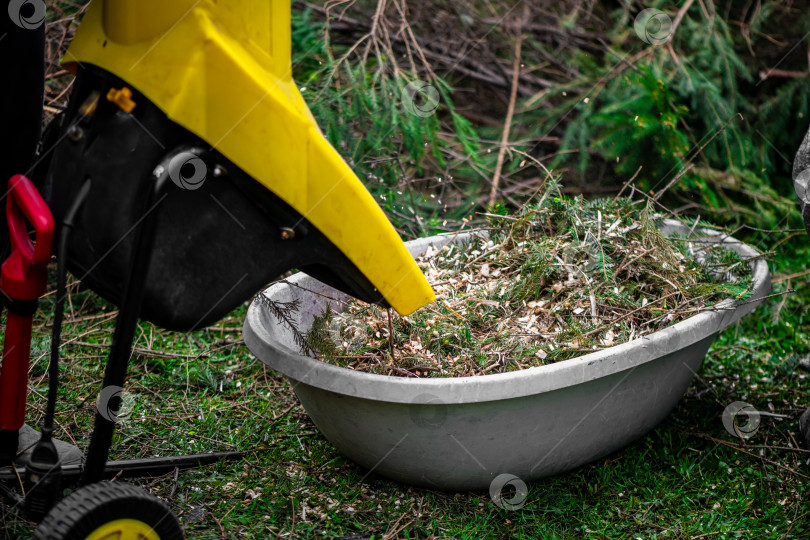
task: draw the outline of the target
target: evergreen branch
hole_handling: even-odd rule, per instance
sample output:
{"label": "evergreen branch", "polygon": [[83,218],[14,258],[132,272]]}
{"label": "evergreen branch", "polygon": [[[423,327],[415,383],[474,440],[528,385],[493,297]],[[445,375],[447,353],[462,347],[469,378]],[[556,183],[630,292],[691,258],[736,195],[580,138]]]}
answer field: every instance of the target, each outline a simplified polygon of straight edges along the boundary
{"label": "evergreen branch", "polygon": [[270,299],[261,292],[256,297],[259,301],[261,305],[268,309],[274,316],[292,332],[294,340],[304,354],[313,353],[315,352],[310,345],[305,335],[302,333],[293,319],[293,315],[297,314],[300,307],[300,300],[294,300],[287,302],[275,301]]}

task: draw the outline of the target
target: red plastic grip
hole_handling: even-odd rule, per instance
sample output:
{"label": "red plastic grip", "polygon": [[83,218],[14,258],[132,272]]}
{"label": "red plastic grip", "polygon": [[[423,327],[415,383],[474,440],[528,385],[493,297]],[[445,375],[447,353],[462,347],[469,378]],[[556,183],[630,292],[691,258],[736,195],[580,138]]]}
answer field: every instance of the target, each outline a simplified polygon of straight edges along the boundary
{"label": "red plastic grip", "polygon": [[18,431],[24,423],[27,392],[28,371],[30,359],[30,345],[32,330],[32,318],[28,316],[22,316],[9,312],[7,316],[2,366],[0,368],[0,429],[7,431]]}
{"label": "red plastic grip", "polygon": [[[0,287],[7,296],[19,300],[34,300],[40,297],[44,292],[47,280],[47,266],[52,252],[54,232],[54,221],[50,210],[31,181],[23,175],[15,175],[9,181],[7,196],[6,209],[11,247],[11,256],[3,263],[0,275]],[[28,233],[28,223],[32,224],[36,237],[33,243]]]}
{"label": "red plastic grip", "polygon": [[[15,175],[10,180],[7,194],[6,211],[12,250],[8,259],[3,263],[0,272],[0,289],[13,300],[33,302],[44,293],[47,281],[47,268],[53,247],[54,221],[50,210],[31,181],[23,175]],[[32,315],[25,313],[18,313],[10,307],[7,316],[3,348],[3,359],[0,368],[0,431],[18,431],[24,423],[32,323]],[[29,222],[35,230],[35,241],[31,240],[28,231]]]}

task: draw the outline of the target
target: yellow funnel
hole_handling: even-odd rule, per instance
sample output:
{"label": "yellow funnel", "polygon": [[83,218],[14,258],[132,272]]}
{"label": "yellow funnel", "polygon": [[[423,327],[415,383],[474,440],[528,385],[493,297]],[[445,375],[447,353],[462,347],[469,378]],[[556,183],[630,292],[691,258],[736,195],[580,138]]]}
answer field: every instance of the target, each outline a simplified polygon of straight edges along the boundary
{"label": "yellow funnel", "polygon": [[173,121],[200,137],[304,216],[347,256],[397,311],[405,315],[435,299],[434,293],[381,209],[340,155],[324,138],[291,77],[290,0],[231,0],[227,2],[181,0],[170,2],[151,0],[106,0],[92,2],[63,61],[68,69],[77,69],[77,63],[93,64],[123,79],[157,105]]}

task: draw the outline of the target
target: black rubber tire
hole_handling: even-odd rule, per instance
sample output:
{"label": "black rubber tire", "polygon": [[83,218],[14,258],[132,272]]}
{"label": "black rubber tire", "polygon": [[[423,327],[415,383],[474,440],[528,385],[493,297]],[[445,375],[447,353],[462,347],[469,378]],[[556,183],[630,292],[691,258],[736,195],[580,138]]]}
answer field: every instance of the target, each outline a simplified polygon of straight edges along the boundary
{"label": "black rubber tire", "polygon": [[182,540],[184,536],[183,531],[176,518],[168,506],[162,501],[139,487],[126,483],[105,481],[85,486],[75,491],[56,505],[41,522],[34,535],[34,540],[82,540],[102,525],[118,519],[135,519],[141,521],[151,527],[161,540]]}

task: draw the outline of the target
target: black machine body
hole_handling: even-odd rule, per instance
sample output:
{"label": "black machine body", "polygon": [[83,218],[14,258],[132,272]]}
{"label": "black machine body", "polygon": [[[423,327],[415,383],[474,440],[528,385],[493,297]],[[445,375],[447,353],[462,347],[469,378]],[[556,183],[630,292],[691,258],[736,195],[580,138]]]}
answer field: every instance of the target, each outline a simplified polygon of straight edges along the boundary
{"label": "black machine body", "polygon": [[[382,297],[351,261],[302,216],[199,138],[172,121],[144,97],[132,90],[135,108],[128,114],[106,96],[127,87],[121,80],[89,65],[78,72],[68,110],[46,131],[44,152],[49,155],[39,170],[46,171],[36,179],[58,225],[85,179],[92,183],[68,245],[68,269],[88,287],[117,305],[130,267],[134,238],[131,231],[148,214],[155,213],[157,225],[140,316],[168,329],[185,331],[203,327],[221,318],[281,274],[296,267],[333,286],[368,302],[383,302]],[[159,176],[169,176],[173,183],[153,207],[144,207],[144,200]]]}

